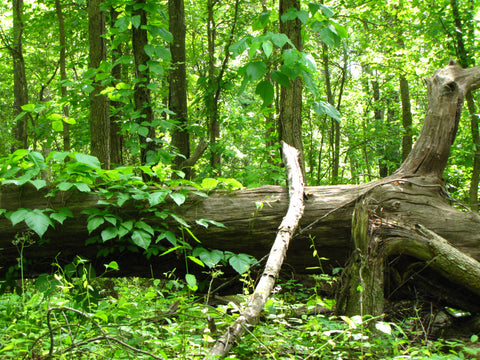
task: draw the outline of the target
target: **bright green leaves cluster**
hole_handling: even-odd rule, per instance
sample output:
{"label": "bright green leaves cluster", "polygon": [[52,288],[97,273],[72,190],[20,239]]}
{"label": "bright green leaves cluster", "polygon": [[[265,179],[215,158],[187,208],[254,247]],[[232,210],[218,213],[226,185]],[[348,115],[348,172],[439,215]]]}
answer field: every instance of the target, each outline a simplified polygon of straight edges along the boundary
{"label": "bright green leaves cluster", "polygon": [[[62,132],[64,127],[64,123],[70,124],[72,125],[76,123],[75,119],[61,115],[62,107],[68,104],[65,103],[53,102],[43,102],[36,104],[32,103],[26,104],[21,107],[22,111],[15,119],[15,121],[24,117],[29,116],[36,119],[36,122],[46,122],[50,123],[53,131],[58,132]],[[35,133],[39,131],[38,129],[34,129]],[[48,135],[43,133],[40,135]]]}
{"label": "bright green leaves cluster", "polygon": [[42,210],[38,209],[30,209],[20,208],[15,211],[6,212],[5,217],[11,221],[13,226],[14,226],[24,221],[28,227],[33,230],[41,239],[50,226],[54,229],[54,221],[62,224],[68,218],[73,218],[72,212],[67,208],[63,208],[56,212],[52,209],[47,208]]}
{"label": "bright green leaves cluster", "polygon": [[248,254],[235,254],[231,252],[227,251],[213,250],[210,251],[202,247],[198,247],[193,250],[192,256],[197,257],[209,268],[211,269],[219,265],[225,265],[228,263],[237,273],[242,274],[246,272],[252,265],[256,263],[256,259]]}
{"label": "bright green leaves cluster", "polygon": [[[288,37],[284,34],[266,32],[258,36],[247,35],[229,48],[235,58],[247,51],[250,61],[239,70],[239,74],[243,76],[243,80],[239,90],[240,95],[248,84],[256,84],[255,93],[260,96],[263,101],[263,106],[267,106],[274,102],[275,95],[274,82],[284,87],[291,87],[292,82],[299,77],[302,77],[306,88],[316,100],[319,95],[316,79],[317,75],[317,69],[315,60],[311,55],[298,51]],[[284,22],[299,19],[303,27],[314,33],[318,33],[322,41],[330,47],[336,47],[340,45],[342,40],[347,37],[347,30],[331,18],[336,14],[331,8],[323,4],[309,3],[308,10],[297,10],[291,7],[280,19]],[[252,31],[259,31],[264,29],[271,23],[271,12],[264,12],[257,17],[252,26]],[[316,102],[316,108],[322,111],[317,111],[339,120],[340,115],[324,102]],[[275,48],[280,55],[281,65],[279,69],[270,69],[269,61],[275,52]]]}

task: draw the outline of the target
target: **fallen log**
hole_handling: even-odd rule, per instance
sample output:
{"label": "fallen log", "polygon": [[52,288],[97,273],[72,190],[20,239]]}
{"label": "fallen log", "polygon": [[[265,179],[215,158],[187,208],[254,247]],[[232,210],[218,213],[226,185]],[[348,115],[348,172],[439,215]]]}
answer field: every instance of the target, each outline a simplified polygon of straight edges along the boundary
{"label": "fallen log", "polygon": [[[354,239],[360,232],[351,233],[354,208],[359,203],[368,199],[367,224],[398,224],[406,228],[425,229],[446,240],[449,246],[480,262],[480,216],[457,204],[447,193],[441,176],[448,160],[449,150],[455,138],[465,93],[480,87],[480,68],[462,69],[452,62],[446,68],[438,70],[427,82],[429,89],[429,105],[422,130],[413,150],[397,172],[390,177],[374,182],[357,186],[344,185],[319,187],[305,187],[305,211],[297,232],[291,243],[284,265],[285,271],[308,272],[307,267],[318,265],[318,260],[312,256],[312,242],[322,257],[329,257],[329,266],[345,266],[352,255],[350,263],[354,263],[360,248],[361,259],[369,259],[367,255],[374,252],[370,245],[362,249]],[[52,261],[69,262],[77,254],[92,260],[100,270],[108,260],[116,260],[120,265],[119,275],[162,276],[163,272],[176,268],[180,273],[184,261],[172,253],[167,256],[145,258],[143,251],[119,250],[127,242],[116,239],[85,245],[86,239],[99,234],[101,227],[90,235],[86,228],[87,216],[81,213],[83,209],[105,208],[105,200],[100,192],[84,193],[76,190],[60,191],[51,197],[45,197],[48,190],[27,185],[19,187],[12,184],[0,186],[0,209],[11,211],[21,208],[37,209],[69,207],[74,216],[46,232],[43,240],[35,242],[23,250],[25,274],[32,276],[50,270]],[[259,259],[269,252],[279,224],[287,210],[288,202],[287,189],[277,186],[265,186],[259,188],[234,191],[212,191],[207,198],[191,194],[180,207],[171,201],[160,206],[169,208],[187,222],[203,247],[251,254]],[[390,290],[385,279],[395,272],[405,272],[399,278],[410,278],[407,270],[413,261],[423,263],[422,269],[412,281],[420,281],[431,294],[464,294],[463,299],[445,298],[444,303],[476,312],[477,308],[471,304],[479,301],[476,289],[466,289],[464,284],[445,280],[445,273],[429,266],[429,260],[421,256],[421,250],[413,253],[404,242],[394,253],[390,252],[383,269],[377,275],[385,286],[384,298],[401,293],[393,286]],[[20,250],[11,242],[29,230],[23,221],[12,228],[10,220],[0,216],[0,276],[5,276],[17,263]],[[162,223],[177,229],[177,223],[170,218],[163,220],[153,215],[139,212],[138,203],[128,202],[116,210],[116,214],[123,219],[141,219],[153,226]],[[199,218],[214,220],[223,223],[226,227],[210,227],[206,229],[196,223]],[[370,244],[393,242],[387,233],[377,232]],[[345,303],[355,302],[353,294],[356,288],[344,288]],[[406,259],[407,265],[393,269],[393,257]],[[450,272],[461,277],[465,263],[458,263]],[[380,313],[381,307],[362,310],[364,314]],[[409,284],[405,284],[403,293],[408,294]],[[435,276],[441,280],[433,282]]]}

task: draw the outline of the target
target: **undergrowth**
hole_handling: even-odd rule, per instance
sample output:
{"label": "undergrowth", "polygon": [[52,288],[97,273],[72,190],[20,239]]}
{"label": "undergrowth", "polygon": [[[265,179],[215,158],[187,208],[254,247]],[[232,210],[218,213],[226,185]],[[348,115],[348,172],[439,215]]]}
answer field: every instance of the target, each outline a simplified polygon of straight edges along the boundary
{"label": "undergrowth", "polygon": [[[253,281],[246,275],[242,276],[243,290],[240,294],[229,296],[194,293],[184,281],[169,273],[162,279],[125,278],[121,279],[109,279],[91,276],[86,259],[79,259],[66,269],[59,268],[54,275],[43,275],[35,280],[24,280],[16,291],[6,291],[0,298],[0,359],[48,359],[203,359],[216,339],[238,315],[243,302],[252,290]],[[416,336],[413,321],[391,322],[357,317],[335,316],[332,310],[334,302],[321,295],[319,278],[315,285],[308,288],[293,280],[280,282],[266,306],[259,325],[246,331],[243,339],[229,355],[228,359],[467,359],[475,351],[460,341],[433,341]],[[115,269],[116,263],[110,263],[106,270]],[[213,290],[207,280],[205,291]]]}

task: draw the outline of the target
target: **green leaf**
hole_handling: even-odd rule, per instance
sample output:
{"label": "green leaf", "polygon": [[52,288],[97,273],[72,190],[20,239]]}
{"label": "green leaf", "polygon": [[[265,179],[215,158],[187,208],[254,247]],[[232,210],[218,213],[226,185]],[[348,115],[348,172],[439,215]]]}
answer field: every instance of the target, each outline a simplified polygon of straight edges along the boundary
{"label": "green leaf", "polygon": [[131,17],[131,22],[133,26],[137,29],[138,29],[141,24],[141,17],[140,15],[136,15]]}
{"label": "green leaf", "polygon": [[219,183],[219,181],[215,179],[211,178],[204,178],[201,183],[200,186],[204,189],[214,189]]}
{"label": "green leaf", "polygon": [[315,102],[313,104],[313,108],[316,114],[320,116],[327,115],[339,122],[341,122],[341,115],[336,108],[332,105],[326,102],[319,100],[321,101]]}
{"label": "green leaf", "polygon": [[318,90],[317,85],[311,74],[312,73],[310,73],[306,71],[302,71],[302,76],[305,83],[306,88],[311,92],[314,98],[316,98],[318,95]]}
{"label": "green leaf", "polygon": [[154,234],[154,230],[151,226],[146,223],[142,221],[137,221],[135,224],[135,228],[140,229],[141,229],[146,232],[153,236]]}
{"label": "green leaf", "polygon": [[30,180],[29,182],[33,185],[34,185],[37,190],[41,189],[42,188],[47,186],[46,181],[44,180],[38,179],[40,180]]}
{"label": "green leaf", "polygon": [[7,218],[12,222],[12,226],[14,226],[22,221],[24,221],[26,217],[30,210],[22,208],[20,208],[15,211],[10,213],[7,213]]}
{"label": "green leaf", "polygon": [[117,262],[116,261],[112,261],[108,264],[105,264],[106,269],[119,270],[119,266]]}
{"label": "green leaf", "polygon": [[297,16],[300,21],[304,24],[308,21],[309,17],[309,13],[305,10],[301,10],[297,12]]}
{"label": "green leaf", "polygon": [[312,16],[316,14],[316,13],[320,8],[320,4],[316,3],[309,3],[308,6],[309,10],[312,15]]}
{"label": "green leaf", "polygon": [[253,31],[256,31],[264,29],[268,24],[269,22],[271,12],[269,11],[265,12],[264,12],[257,17],[253,23],[252,28]]}
{"label": "green leaf", "polygon": [[42,169],[42,170],[46,168],[45,160],[42,154],[38,152],[34,151],[30,151],[28,154],[28,158],[33,162],[38,169]]}
{"label": "green leaf", "polygon": [[205,267],[205,264],[199,259],[193,256],[187,256],[187,258],[197,264],[202,267]]}
{"label": "green leaf", "polygon": [[246,75],[249,81],[253,81],[252,82],[257,80],[265,75],[267,71],[267,67],[265,63],[261,61],[255,61],[250,63],[249,63],[246,68]]}
{"label": "green leaf", "polygon": [[197,283],[197,281],[195,275],[191,274],[186,274],[185,277],[186,282],[189,288],[194,291],[198,288]]}
{"label": "green leaf", "polygon": [[229,263],[232,267],[238,274],[242,274],[246,272],[255,261],[255,259],[249,255],[245,254],[235,254],[229,258]]}
{"label": "green leaf", "polygon": [[330,20],[330,22],[333,26],[335,29],[337,34],[342,38],[346,38],[348,37],[348,33],[345,27],[332,20]]}
{"label": "green leaf", "polygon": [[146,250],[150,246],[152,237],[149,233],[145,231],[140,229],[137,229],[133,231],[132,236],[131,238],[134,244]]}
{"label": "green leaf", "polygon": [[24,112],[25,111],[30,112],[28,111],[33,111],[35,107],[35,104],[30,103],[28,104],[22,105],[21,108]]}
{"label": "green leaf", "polygon": [[90,188],[87,183],[74,183],[73,185],[81,192],[90,192],[91,189]]}
{"label": "green leaf", "polygon": [[75,185],[72,183],[66,182],[62,182],[56,185],[56,187],[61,191],[67,191],[72,187]]}
{"label": "green leaf", "polygon": [[185,202],[187,196],[181,193],[170,193],[169,195],[179,207],[181,205]]}
{"label": "green leaf", "polygon": [[118,236],[118,229],[115,227],[108,227],[101,232],[101,237],[103,242],[105,242]]}
{"label": "green leaf", "polygon": [[387,323],[382,321],[380,321],[375,323],[375,328],[380,331],[384,333],[385,334],[390,335],[392,334],[392,330],[390,324]]}
{"label": "green leaf", "polygon": [[267,58],[269,58],[272,53],[273,49],[273,43],[269,40],[262,42],[262,48]]}
{"label": "green leaf", "polygon": [[25,218],[25,222],[29,228],[37,233],[41,238],[47,230],[49,226],[55,226],[51,220],[48,215],[46,215],[43,211],[38,209],[34,209],[33,211],[29,211]]}
{"label": "green leaf", "polygon": [[281,49],[285,46],[284,45],[288,43],[289,44],[293,47],[294,47],[293,44],[286,34],[282,33],[274,33],[271,38],[274,44]]}
{"label": "green leaf", "polygon": [[60,132],[64,131],[63,130],[63,121],[52,121],[52,127],[53,131]]}
{"label": "green leaf", "polygon": [[325,5],[321,4],[319,4],[320,7],[323,14],[324,15],[328,18],[329,18],[335,15],[334,9],[333,11],[330,7],[329,7]]}
{"label": "green leaf", "polygon": [[164,203],[165,201],[166,196],[169,194],[169,191],[158,191],[151,193],[148,195],[148,199],[150,206],[155,206],[161,203]]}
{"label": "green leaf", "polygon": [[100,169],[101,168],[101,164],[97,157],[92,156],[90,155],[79,153],[74,153],[74,157],[77,162],[84,164],[96,169]]}
{"label": "green leaf", "polygon": [[289,77],[280,71],[276,70],[272,70],[274,71],[271,71],[271,75],[272,79],[281,85],[285,87],[286,87],[290,88],[291,86]]}
{"label": "green leaf", "polygon": [[186,220],[184,220],[178,216],[174,214],[170,214],[171,217],[176,221],[183,226],[187,228],[190,227],[185,221]]}
{"label": "green leaf", "polygon": [[199,225],[204,226],[202,227],[209,228],[207,227],[211,224],[214,225],[218,227],[227,228],[224,224],[213,220],[203,219],[195,220],[195,222]]}
{"label": "green leaf", "polygon": [[266,80],[262,80],[264,81],[259,82],[254,93],[259,94],[263,101],[263,106],[267,106],[273,103],[275,94],[274,88],[270,81]]}
{"label": "green leaf", "polygon": [[73,214],[69,208],[65,207],[61,209],[58,212],[50,214],[50,218],[60,223],[61,224],[68,218],[72,218],[74,217]]}
{"label": "green leaf", "polygon": [[121,238],[131,232],[133,228],[134,222],[133,220],[130,220],[120,223],[120,225],[118,229],[118,234],[119,238]]}
{"label": "green leaf", "polygon": [[320,37],[323,42],[328,46],[331,47],[337,47],[340,43],[340,38],[337,33],[334,27],[335,32],[329,27],[325,27],[320,30]]}
{"label": "green leaf", "polygon": [[194,256],[198,256],[202,261],[202,262],[210,268],[212,268],[216,265],[221,261],[223,260],[224,256],[224,252],[216,249],[215,250],[209,251],[203,248],[196,248],[193,253]]}
{"label": "green leaf", "polygon": [[103,224],[104,224],[105,220],[103,217],[98,216],[94,216],[87,221],[87,230],[89,231],[89,235],[90,234],[99,227]]}

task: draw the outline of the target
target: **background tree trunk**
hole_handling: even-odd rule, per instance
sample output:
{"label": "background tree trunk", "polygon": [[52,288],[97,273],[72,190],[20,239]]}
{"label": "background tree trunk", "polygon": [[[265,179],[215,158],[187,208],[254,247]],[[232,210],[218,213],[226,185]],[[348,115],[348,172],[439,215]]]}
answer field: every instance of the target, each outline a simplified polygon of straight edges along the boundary
{"label": "background tree trunk", "polygon": [[[66,100],[67,93],[67,89],[64,83],[67,79],[66,70],[66,52],[65,29],[64,18],[61,5],[60,0],[55,0],[55,7],[57,15],[58,21],[59,38],[60,52],[59,61],[61,85],[61,97]],[[70,127],[68,123],[64,122],[63,125],[63,147],[64,151],[70,151]],[[69,117],[69,109],[66,104],[62,109],[63,116],[67,118]]]}
{"label": "background tree trunk", "polygon": [[191,168],[180,168],[184,161],[190,157],[190,138],[188,130],[187,103],[186,55],[185,52],[185,34],[186,30],[185,25],[184,0],[169,0],[168,4],[169,14],[169,29],[173,36],[173,41],[170,47],[172,58],[172,67],[170,71],[169,96],[169,109],[176,114],[172,116],[176,124],[172,134],[172,145],[179,153],[174,160],[174,168],[183,171],[186,179],[190,179],[191,175]]}
{"label": "background tree trunk", "polygon": [[139,119],[137,120],[140,125],[140,129],[146,129],[145,134],[143,131],[139,134],[139,138],[141,149],[141,164],[146,164],[149,160],[149,156],[154,156],[155,144],[155,128],[153,123],[154,119],[154,115],[151,102],[151,93],[148,86],[150,82],[150,74],[148,66],[149,57],[145,51],[145,47],[148,43],[147,27],[147,14],[144,8],[146,0],[136,0],[132,16],[140,16],[140,23],[138,27],[132,26],[132,44],[135,63],[135,74],[136,80],[134,92],[134,96],[135,110],[141,114]]}
{"label": "background tree trunk", "polygon": [[[291,84],[289,88],[281,86],[280,104],[279,125],[280,131],[279,138],[288,144],[298,149],[299,153],[299,160],[302,170],[304,179],[306,179],[302,132],[302,96],[303,84],[302,79],[299,75],[294,81],[290,80]],[[280,0],[279,12],[280,20],[280,32],[286,34],[298,51],[302,51],[301,23],[297,17],[293,20],[282,21],[281,17],[291,8],[300,9],[300,2],[297,0]]]}
{"label": "background tree trunk", "polygon": [[[91,154],[99,159],[103,168],[110,169],[110,130],[109,107],[108,96],[100,94],[104,88],[99,81],[93,81],[94,90],[90,92],[89,96],[90,104],[90,125],[91,147]],[[100,10],[103,0],[90,0],[88,7],[89,29],[89,69],[98,69],[102,62],[106,60],[106,42],[103,36],[106,32],[105,23],[105,12]]]}
{"label": "background tree trunk", "polygon": [[[23,111],[22,106],[28,103],[28,91],[25,70],[25,64],[23,54],[22,38],[23,34],[23,0],[12,0],[13,10],[13,25],[12,34],[13,40],[10,49],[13,60],[14,92],[14,115],[18,115]],[[17,121],[14,133],[15,143],[14,148],[28,148],[27,117],[25,116]]]}

